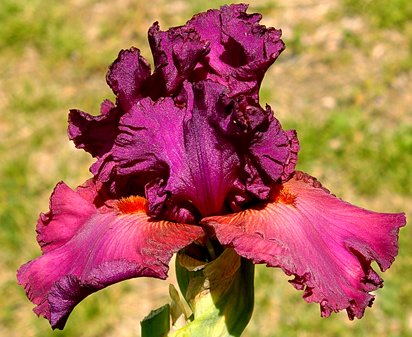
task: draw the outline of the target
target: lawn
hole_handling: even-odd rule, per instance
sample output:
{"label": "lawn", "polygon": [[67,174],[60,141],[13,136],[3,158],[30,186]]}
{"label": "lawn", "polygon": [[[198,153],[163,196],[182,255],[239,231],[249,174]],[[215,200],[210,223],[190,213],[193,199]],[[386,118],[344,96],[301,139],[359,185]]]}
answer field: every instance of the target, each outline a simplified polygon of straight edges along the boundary
{"label": "lawn", "polygon": [[[38,213],[48,209],[48,199],[54,185],[62,179],[73,188],[89,177],[88,168],[92,161],[87,154],[73,147],[66,135],[68,109],[75,107],[97,115],[102,99],[114,97],[105,83],[106,70],[121,49],[137,46],[149,60],[150,53],[146,37],[148,27],[157,19],[163,29],[182,24],[195,13],[207,9],[206,2],[125,0],[111,1],[83,0],[47,1],[1,0],[0,7],[0,209],[1,229],[0,234],[0,336],[42,336],[139,336],[139,321],[152,309],[163,304],[167,296],[167,282],[140,279],[123,282],[91,296],[75,309],[64,331],[51,331],[47,321],[32,314],[32,306],[16,283],[15,272],[20,265],[39,254],[34,231]],[[287,49],[267,74],[261,92],[261,104],[269,103],[284,126],[297,129],[301,145],[298,168],[315,176],[336,195],[355,204],[381,212],[405,211],[408,218],[412,218],[412,49],[412,2],[405,0],[391,1],[388,7],[384,1],[363,1],[254,0],[249,11],[264,13],[263,24],[282,28]],[[306,304],[281,271],[258,266],[256,280],[256,299],[254,315],[243,336],[288,336],[377,336],[400,337],[412,336],[412,230],[407,226],[401,231],[399,256],[392,267],[383,274],[385,287],[377,291],[375,303],[362,320],[349,321],[344,312],[321,319],[318,304]],[[219,7],[225,2],[212,0],[207,6]]]}

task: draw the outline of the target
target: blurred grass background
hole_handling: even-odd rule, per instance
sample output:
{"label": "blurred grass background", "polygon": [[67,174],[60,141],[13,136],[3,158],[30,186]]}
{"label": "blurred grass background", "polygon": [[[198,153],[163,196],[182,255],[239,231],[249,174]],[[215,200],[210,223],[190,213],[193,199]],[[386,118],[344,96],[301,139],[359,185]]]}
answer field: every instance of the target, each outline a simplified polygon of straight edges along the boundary
{"label": "blurred grass background", "polygon": [[[54,185],[61,179],[74,188],[88,177],[89,156],[68,143],[66,134],[67,112],[70,107],[97,114],[101,100],[114,97],[105,83],[106,70],[121,49],[135,45],[151,60],[145,33],[154,20],[159,20],[162,28],[184,24],[194,13],[222,5],[223,1],[196,2],[155,0],[150,1],[136,0],[101,1],[93,0],[1,0],[0,6],[0,216],[2,228],[0,232],[0,336],[139,336],[139,321],[152,309],[166,301],[168,283],[151,280],[133,280],[113,286],[90,297],[74,310],[65,330],[52,332],[46,320],[37,318],[31,311],[32,306],[15,280],[15,270],[23,263],[39,254],[34,231],[38,213],[48,209],[48,199]],[[338,196],[355,204],[382,212],[406,211],[411,220],[412,182],[412,4],[409,0],[340,0],[321,1],[305,0],[261,0],[251,2],[250,12],[262,12],[264,24],[282,29],[287,48],[266,76],[261,92],[261,104],[269,103],[285,127],[297,129],[302,146],[298,168],[314,175]],[[367,310],[364,319],[349,322],[344,312],[322,320],[317,304],[306,304],[281,271],[258,266],[257,271],[255,312],[244,336],[379,336],[404,337],[412,335],[412,230],[408,227],[401,231],[399,256],[391,269],[384,274],[385,287],[378,291],[373,308]]]}

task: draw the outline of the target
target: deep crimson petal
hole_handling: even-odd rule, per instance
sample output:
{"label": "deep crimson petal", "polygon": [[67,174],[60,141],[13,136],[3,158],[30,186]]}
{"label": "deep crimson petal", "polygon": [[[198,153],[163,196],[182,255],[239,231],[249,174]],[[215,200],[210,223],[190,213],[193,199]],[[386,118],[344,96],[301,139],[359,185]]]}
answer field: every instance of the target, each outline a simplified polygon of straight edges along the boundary
{"label": "deep crimson petal", "polygon": [[298,171],[292,179],[280,186],[274,195],[271,203],[234,214],[205,218],[203,223],[214,230],[219,241],[223,244],[234,248],[238,254],[251,260],[255,263],[265,263],[269,266],[280,267],[289,275],[296,276],[291,282],[297,289],[304,289],[305,301],[321,303],[322,316],[329,316],[332,311],[347,310],[349,318],[362,317],[366,307],[372,305],[373,297],[369,292],[382,286],[382,281],[371,267],[371,262],[376,261],[383,272],[390,266],[398,252],[398,231],[406,222],[404,213],[396,214],[378,213],[359,208],[341,200],[332,195],[313,178]]}
{"label": "deep crimson petal", "polygon": [[90,168],[91,173],[101,181],[108,181],[114,173],[115,169],[111,151],[116,137],[118,133],[118,125],[120,117],[139,100],[149,94],[150,90],[147,86],[146,82],[150,75],[150,66],[144,58],[140,55],[140,51],[136,48],[130,48],[132,49],[120,51],[119,56],[110,67],[106,77],[108,83],[117,97],[117,107],[108,100],[104,101],[101,106],[101,115],[94,116],[76,109],[70,110],[68,131],[69,139],[72,140],[77,148],[82,148],[98,159]]}
{"label": "deep crimson petal", "polygon": [[296,131],[294,130],[286,130],[285,132],[288,140],[287,140],[289,147],[289,152],[288,157],[283,166],[283,172],[281,178],[282,181],[286,181],[290,179],[290,178],[294,173],[298,158],[298,153],[300,149],[300,146]]}
{"label": "deep crimson petal", "polygon": [[136,48],[133,47],[127,50],[121,50],[118,57],[110,67],[106,77],[107,83],[112,89],[118,100],[118,103],[125,112],[139,100],[146,95],[145,87],[146,81],[150,75],[151,72],[149,63],[140,55],[140,51]]}
{"label": "deep crimson petal", "polygon": [[150,201],[151,214],[166,216],[175,221],[193,221],[196,217],[220,213],[229,205],[234,210],[255,199],[266,200],[272,183],[287,179],[294,170],[298,148],[296,134],[281,129],[270,108],[262,109],[258,101],[258,90],[264,73],[283,49],[279,31],[259,25],[260,14],[246,14],[247,5],[230,5],[195,15],[186,25],[162,31],[156,22],[148,32],[155,68],[151,75],[149,65],[136,48],[121,51],[107,73],[107,82],[117,97],[115,106],[107,101],[102,104],[101,115],[93,116],[78,110],[71,110],[69,117],[69,136],[78,148],[83,148],[98,159],[89,169],[96,179],[107,184],[114,195],[141,194],[144,190]]}
{"label": "deep crimson petal", "polygon": [[266,109],[262,109],[257,102],[249,97],[240,96],[235,99],[226,98],[227,108],[224,115],[215,114],[213,117],[214,122],[225,135],[232,139],[240,155],[246,177],[245,182],[246,190],[262,200],[266,200],[272,184],[275,183],[288,180],[295,170],[298,154],[300,148],[298,139],[295,130],[283,130],[280,123],[274,116],[272,109],[267,104]]}
{"label": "deep crimson petal", "polygon": [[47,318],[53,327],[62,329],[70,313],[77,304],[88,295],[109,285],[130,278],[145,276],[163,278],[167,277],[168,263],[172,255],[203,235],[203,230],[199,226],[151,220],[144,210],[143,198],[133,197],[114,203],[114,208],[103,207],[98,209],[89,200],[94,199],[95,191],[86,192],[87,184],[75,192],[61,182],[56,188],[51,198],[51,210],[46,216],[42,215],[37,228],[39,242],[42,247],[43,255],[27,263],[20,268],[17,275],[19,284],[23,285],[30,300],[37,305],[34,312]]}
{"label": "deep crimson petal", "polygon": [[[113,147],[113,156],[118,176],[137,177],[141,185],[145,185],[146,196],[150,202],[150,211],[153,216],[162,216],[175,221],[192,221],[197,217],[222,213],[227,206],[236,209],[254,198],[264,200],[268,198],[272,184],[287,179],[294,169],[299,148],[298,142],[294,131],[284,131],[270,108],[262,109],[255,100],[244,97],[231,98],[226,95],[227,89],[221,84],[208,80],[193,84],[186,81],[179,96],[179,101],[168,97],[154,101],[150,98],[142,99],[120,119],[118,136]],[[171,214],[180,213],[176,218]]]}

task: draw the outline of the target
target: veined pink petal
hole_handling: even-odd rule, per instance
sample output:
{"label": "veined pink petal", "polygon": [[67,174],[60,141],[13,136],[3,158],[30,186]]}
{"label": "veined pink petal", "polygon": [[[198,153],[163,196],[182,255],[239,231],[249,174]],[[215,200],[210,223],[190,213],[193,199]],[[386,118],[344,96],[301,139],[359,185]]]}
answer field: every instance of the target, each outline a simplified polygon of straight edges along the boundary
{"label": "veined pink petal", "polygon": [[102,207],[97,209],[90,199],[95,191],[86,194],[87,184],[75,192],[61,182],[52,194],[49,213],[41,215],[37,229],[39,243],[42,247],[43,255],[22,266],[19,270],[17,276],[20,285],[23,285],[30,300],[37,305],[34,311],[39,315],[46,317],[54,328],[62,329],[69,315],[75,306],[88,295],[107,286],[126,279],[144,276],[166,279],[168,268],[168,263],[173,253],[183,248],[202,236],[203,230],[199,226],[151,220],[146,213],[145,199],[138,197],[131,197],[112,202],[114,208]]}
{"label": "veined pink petal", "polygon": [[362,317],[366,307],[371,305],[374,297],[369,292],[382,286],[382,280],[371,267],[371,262],[376,261],[382,271],[390,267],[398,251],[398,229],[406,224],[405,214],[376,213],[354,206],[333,196],[313,178],[301,172],[297,172],[292,179],[281,185],[273,195],[273,201],[263,206],[253,208],[234,214],[204,218],[202,222],[209,227],[213,228],[219,241],[223,244],[234,248],[238,254],[251,260],[255,263],[265,263],[269,266],[282,268],[287,275],[295,275],[294,279],[290,281],[297,289],[304,290],[305,301],[320,303],[322,316],[329,316],[331,312],[346,309],[350,319]]}

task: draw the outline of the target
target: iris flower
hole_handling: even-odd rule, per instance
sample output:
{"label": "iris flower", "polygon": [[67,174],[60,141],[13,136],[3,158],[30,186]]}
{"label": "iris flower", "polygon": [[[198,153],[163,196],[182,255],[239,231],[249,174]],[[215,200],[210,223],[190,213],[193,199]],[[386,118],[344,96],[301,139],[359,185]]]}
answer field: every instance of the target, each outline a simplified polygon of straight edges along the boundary
{"label": "iris flower", "polygon": [[255,263],[279,268],[292,277],[291,284],[302,291],[306,302],[319,302],[322,316],[345,309],[350,319],[362,317],[366,307],[371,305],[374,297],[370,292],[382,286],[382,280],[370,265],[375,260],[382,271],[390,267],[398,251],[398,231],[406,222],[404,214],[377,213],[351,205],[333,195],[309,174],[295,170],[299,145],[295,130],[284,131],[270,107],[260,107],[259,88],[266,71],[284,49],[280,30],[259,25],[260,14],[246,14],[247,5],[230,5],[198,14],[184,25],[163,32],[155,22],[147,33],[154,60],[154,71],[136,48],[121,51],[107,73],[107,82],[116,96],[115,103],[105,100],[97,117],[76,109],[70,111],[68,133],[75,145],[91,154],[96,160],[90,169],[93,177],[73,190],[62,182],[58,183],[50,197],[50,210],[40,215],[36,231],[42,255],[22,266],[18,271],[18,281],[24,287],[28,297],[35,305],[35,313],[48,319],[52,327],[62,329],[73,308],[88,295],[120,281],[137,277],[166,278],[171,257],[186,247],[201,248],[209,244],[233,248],[237,254]]}

